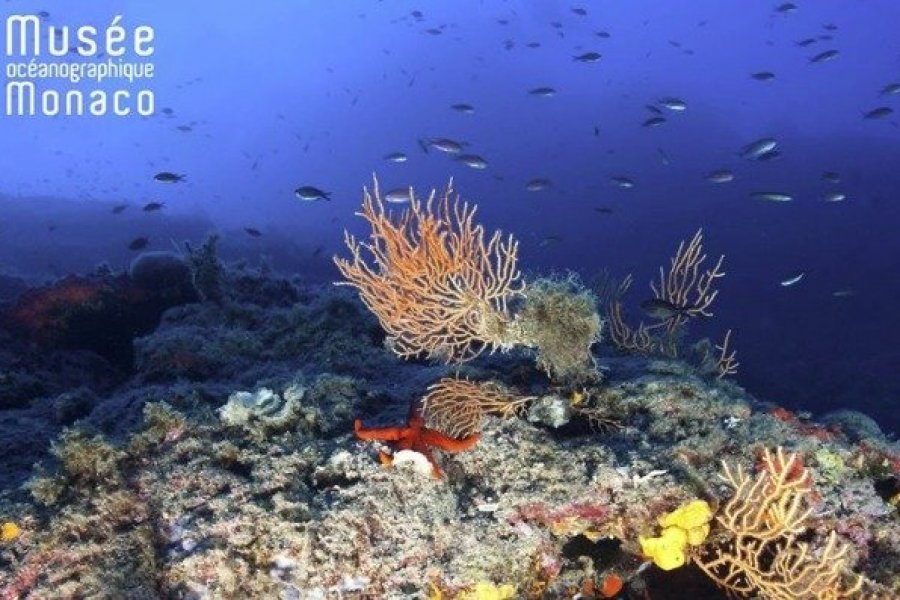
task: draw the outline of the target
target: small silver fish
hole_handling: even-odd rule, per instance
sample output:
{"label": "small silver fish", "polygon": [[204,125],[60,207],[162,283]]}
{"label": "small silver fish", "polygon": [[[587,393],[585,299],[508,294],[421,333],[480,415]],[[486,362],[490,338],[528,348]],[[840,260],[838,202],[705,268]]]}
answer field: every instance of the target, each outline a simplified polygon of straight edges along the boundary
{"label": "small silver fish", "polygon": [[734,180],[734,174],[732,171],[724,169],[720,169],[711,172],[704,177],[705,180],[714,183],[721,184],[730,182]]}
{"label": "small silver fish", "polygon": [[427,141],[427,146],[434,148],[442,152],[453,154],[458,154],[462,152],[463,146],[466,144],[447,138],[433,138]]}
{"label": "small silver fish", "polygon": [[835,184],[839,184],[841,181],[841,177],[837,172],[829,171],[825,171],[822,175],[822,179],[830,183]]}
{"label": "small silver fish", "polygon": [[544,190],[551,186],[551,182],[547,179],[540,178],[536,178],[527,182],[526,186],[526,190],[531,192],[535,192]]}
{"label": "small silver fish", "polygon": [[549,87],[539,87],[532,89],[528,92],[530,95],[544,97],[550,97],[554,96],[557,92],[555,88]]}
{"label": "small silver fish", "polygon": [[412,187],[399,187],[390,190],[384,194],[383,198],[386,202],[398,204],[409,203],[412,197]]}
{"label": "small silver fish", "polygon": [[805,272],[801,271],[796,273],[779,282],[782,287],[788,287],[796,284],[800,282],[805,276]]}
{"label": "small silver fish", "polygon": [[587,52],[580,55],[572,57],[574,60],[580,62],[591,63],[599,61],[602,57],[600,53],[594,52]]}
{"label": "small silver fish", "polygon": [[144,205],[142,210],[145,212],[153,212],[161,210],[165,207],[165,203],[161,202],[149,202]]}
{"label": "small silver fish", "polygon": [[880,91],[880,94],[885,95],[895,95],[900,94],[900,83],[890,83],[882,88]]}
{"label": "small silver fish", "polygon": [[154,175],[154,180],[159,182],[166,183],[176,183],[184,181],[186,176],[182,174],[177,174],[170,172],[161,172]]}
{"label": "small silver fish", "polygon": [[667,166],[671,164],[671,160],[665,151],[661,148],[657,148],[657,153],[659,157],[662,164]]}
{"label": "small silver fish", "polygon": [[823,196],[823,200],[827,202],[840,202],[846,200],[847,197],[845,193],[839,192],[831,192],[827,193]]}
{"label": "small silver fish", "polygon": [[558,235],[548,235],[543,237],[539,243],[539,247],[545,247],[553,243],[560,242],[562,241],[562,237]]}
{"label": "small silver fish", "polygon": [[777,139],[767,137],[765,138],[761,138],[744,146],[741,150],[740,155],[742,157],[752,159],[757,159],[760,155],[773,150],[777,147]]}
{"label": "small silver fish", "polygon": [[762,71],[760,72],[756,72],[751,74],[751,78],[760,81],[769,81],[776,78],[774,73],[767,71]]}
{"label": "small silver fish", "polygon": [[472,114],[476,111],[472,105],[464,103],[452,104],[451,108],[456,111],[466,114]]}
{"label": "small silver fish", "polygon": [[458,156],[456,160],[476,170],[485,170],[488,166],[487,161],[481,156],[473,154],[463,154]]}
{"label": "small silver fish", "polygon": [[857,294],[856,290],[852,289],[843,289],[834,291],[831,295],[836,298],[843,298],[855,296]]}
{"label": "small silver fish", "polygon": [[886,117],[890,115],[894,112],[892,108],[883,106],[872,109],[863,115],[863,119],[881,119]]}
{"label": "small silver fish", "polygon": [[631,179],[627,177],[623,176],[614,176],[610,178],[611,182],[619,187],[626,188],[632,188],[635,186],[635,182]]}
{"label": "small silver fish", "polygon": [[407,162],[408,158],[406,154],[402,152],[393,152],[388,154],[384,158],[389,161],[396,163],[403,163]]}
{"label": "small silver fish", "polygon": [[788,202],[794,199],[792,195],[775,192],[753,192],[751,195],[752,198],[762,200],[776,202]]}
{"label": "small silver fish", "polygon": [[696,307],[692,306],[678,306],[666,300],[659,298],[653,298],[641,302],[640,307],[647,315],[653,318],[661,320],[666,320],[678,316],[686,315]]}
{"label": "small silver fish", "polygon": [[809,61],[811,63],[820,63],[824,62],[829,61],[835,58],[839,55],[839,51],[832,49],[820,53],[810,58]]}
{"label": "small silver fish", "polygon": [[682,100],[678,98],[671,97],[669,98],[665,98],[659,101],[662,106],[672,111],[679,112],[687,110],[687,104]]}
{"label": "small silver fish", "polygon": [[665,123],[666,119],[660,116],[657,116],[646,119],[642,124],[642,127],[648,128],[651,127],[656,127],[661,125]]}

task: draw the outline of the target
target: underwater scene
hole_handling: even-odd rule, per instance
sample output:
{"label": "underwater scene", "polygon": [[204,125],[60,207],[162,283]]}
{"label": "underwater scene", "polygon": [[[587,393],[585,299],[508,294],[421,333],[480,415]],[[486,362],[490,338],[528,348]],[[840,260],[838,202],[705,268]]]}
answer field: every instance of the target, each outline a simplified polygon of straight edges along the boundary
{"label": "underwater scene", "polygon": [[900,599],[900,2],[893,0],[299,0],[288,2],[91,0],[1,0],[3,89],[0,113],[0,599],[466,600]]}

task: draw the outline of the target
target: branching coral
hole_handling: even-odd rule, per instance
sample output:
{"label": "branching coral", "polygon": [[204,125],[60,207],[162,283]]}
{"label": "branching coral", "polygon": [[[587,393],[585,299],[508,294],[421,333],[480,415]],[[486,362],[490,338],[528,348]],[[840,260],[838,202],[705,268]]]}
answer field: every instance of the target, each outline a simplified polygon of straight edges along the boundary
{"label": "branching coral", "polygon": [[713,286],[715,280],[726,275],[722,269],[724,255],[720,257],[713,267],[702,272],[700,269],[706,258],[702,244],[702,230],[698,230],[687,245],[681,241],[675,255],[670,258],[670,266],[667,272],[663,267],[659,267],[659,283],[650,282],[650,286],[656,299],[665,301],[681,310],[666,319],[667,328],[671,330],[679,326],[691,318],[700,316],[709,317],[713,316],[709,309],[719,292]]}
{"label": "branching coral", "polygon": [[368,242],[361,242],[345,231],[345,241],[352,254],[350,259],[334,257],[335,263],[346,280],[338,283],[357,288],[364,303],[376,316],[387,333],[389,346],[401,357],[422,355],[458,363],[478,356],[485,348],[498,349],[508,345],[506,331],[511,321],[507,306],[508,301],[521,290],[520,274],[517,268],[517,241],[496,231],[486,242],[484,228],[474,222],[476,208],[453,197],[452,180],[439,200],[434,189],[424,204],[411,192],[409,207],[396,219],[386,212],[376,179],[371,193],[365,189],[361,216],[370,224],[372,231]]}
{"label": "branching coral", "polygon": [[456,378],[444,378],[428,387],[428,392],[422,401],[422,412],[427,426],[454,438],[462,438],[480,433],[482,418],[488,414],[497,414],[505,417],[514,415],[520,411],[534,398],[517,396],[494,382],[478,383]]}
{"label": "branching coral", "polygon": [[606,304],[611,325],[612,342],[621,349],[643,353],[657,352],[674,357],[678,354],[677,344],[679,331],[692,318],[713,316],[709,309],[719,292],[713,286],[714,282],[725,275],[721,268],[725,257],[721,255],[713,267],[701,272],[701,268],[707,257],[703,250],[702,230],[698,230],[689,243],[681,241],[675,253],[670,259],[670,269],[659,268],[659,282],[649,282],[655,299],[648,304],[662,308],[661,320],[648,326],[642,321],[636,329],[629,326],[624,319],[621,300],[630,287],[632,280],[630,274],[619,286],[610,286]]}
{"label": "branching coral", "polygon": [[[704,270],[703,266],[708,255],[704,252],[702,230],[698,230],[689,242],[681,241],[675,253],[671,258],[668,270],[660,266],[658,281],[649,282],[653,298],[643,303],[641,307],[659,320],[653,323],[640,322],[637,327],[633,327],[626,321],[622,302],[633,281],[630,274],[619,285],[607,279],[601,286],[600,295],[605,305],[610,326],[610,337],[613,344],[620,350],[646,355],[655,353],[675,358],[679,355],[679,342],[686,324],[692,319],[712,316],[711,307],[718,294],[714,283],[726,274],[723,270],[724,256],[720,256],[713,266]],[[729,346],[732,331],[728,331],[722,344],[714,348],[719,352],[714,367],[719,377],[736,374],[738,364],[735,351]]]}
{"label": "branching coral", "polygon": [[849,571],[848,546],[840,542],[832,530],[822,547],[814,548],[801,538],[807,531],[812,511],[808,504],[812,492],[812,476],[796,454],[786,454],[780,447],[776,453],[764,452],[762,470],[753,478],[740,467],[733,468],[724,463],[720,476],[735,492],[716,517],[719,542],[712,544],[696,558],[698,566],[719,585],[734,594],[744,597],[756,595],[773,600],[794,600],[799,598],[830,599],[859,597],[865,580]]}

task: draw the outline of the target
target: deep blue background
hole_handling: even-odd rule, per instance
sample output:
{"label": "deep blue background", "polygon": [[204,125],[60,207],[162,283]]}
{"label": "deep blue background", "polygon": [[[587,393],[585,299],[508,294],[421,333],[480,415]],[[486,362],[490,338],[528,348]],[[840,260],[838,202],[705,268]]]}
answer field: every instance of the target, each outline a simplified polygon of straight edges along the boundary
{"label": "deep blue background", "polygon": [[[354,216],[362,188],[376,171],[385,188],[442,186],[452,175],[462,196],[478,203],[482,220],[520,238],[522,266],[528,271],[579,270],[587,281],[602,268],[636,277],[633,300],[647,296],[646,283],[681,240],[703,226],[710,255],[726,254],[726,276],[713,319],[696,332],[716,334],[733,327],[742,368],[737,380],[765,400],[816,412],[850,406],[876,416],[887,430],[899,430],[900,306],[900,130],[897,113],[877,121],[861,116],[879,105],[900,110],[900,95],[879,96],[881,88],[900,79],[900,3],[893,0],[799,0],[796,12],[779,13],[778,2],[742,0],[455,1],[403,2],[65,2],[51,0],[0,4],[4,14],[49,11],[51,24],[104,26],[121,13],[126,25],[155,27],[157,77],[146,85],[174,116],[0,118],[0,194],[5,205],[0,222],[0,270],[35,277],[87,269],[100,260],[126,265],[128,240],[147,234],[157,250],[213,229],[223,232],[231,255],[269,255],[277,265],[323,281],[336,276],[329,257],[340,251],[343,227],[365,233]],[[422,153],[416,140],[430,137],[458,138],[491,163],[487,171],[475,171],[436,152]],[[784,157],[768,164],[737,157],[743,145],[766,135],[777,138]],[[658,128],[642,128],[648,105],[673,95],[689,105]],[[299,185],[313,185],[333,193],[331,203],[300,204],[291,193]],[[752,191],[791,192],[794,202],[775,204],[749,198]],[[716,186],[702,177],[720,167],[735,171],[735,182]],[[187,174],[187,182],[166,186],[151,179],[161,169]],[[524,184],[535,176],[551,179],[551,189],[530,194]],[[153,199],[167,203],[163,213],[143,214],[138,206]],[[637,181],[634,189],[618,189],[608,179],[621,174]],[[543,85],[559,90],[553,98],[532,97],[526,91]],[[841,52],[833,61],[815,64],[809,58],[831,48]],[[589,50],[603,54],[598,63],[584,64],[571,58]],[[406,164],[389,164],[382,156],[397,150],[410,154]],[[829,204],[820,198],[828,190],[844,191],[848,200]],[[798,285],[783,288],[778,282],[801,270],[807,274]],[[840,172],[843,182],[835,187],[820,178],[824,170]],[[749,77],[756,71],[773,71],[777,79],[763,83]],[[122,201],[134,205],[120,216],[110,215],[109,207]],[[449,109],[461,101],[476,106],[471,116]],[[251,240],[241,229],[261,229],[263,237]],[[807,48],[796,44],[805,38],[818,38]]]}

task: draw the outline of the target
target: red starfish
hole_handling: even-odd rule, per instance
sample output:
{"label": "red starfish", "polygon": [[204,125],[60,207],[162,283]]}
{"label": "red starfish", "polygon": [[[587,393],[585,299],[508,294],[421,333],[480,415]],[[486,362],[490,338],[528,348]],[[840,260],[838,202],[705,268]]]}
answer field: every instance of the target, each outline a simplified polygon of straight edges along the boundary
{"label": "red starfish", "polygon": [[[417,408],[413,406],[406,426],[400,427],[365,428],[360,419],[354,420],[354,432],[359,439],[369,441],[384,441],[395,442],[400,450],[412,450],[423,454],[432,465],[432,473],[435,478],[442,478],[442,473],[432,454],[432,448],[436,448],[444,451],[453,453],[467,450],[471,448],[478,442],[480,435],[476,434],[460,439],[449,437],[435,430],[426,427],[423,419]],[[382,463],[388,465],[392,463],[392,456],[380,451],[379,456]]]}

